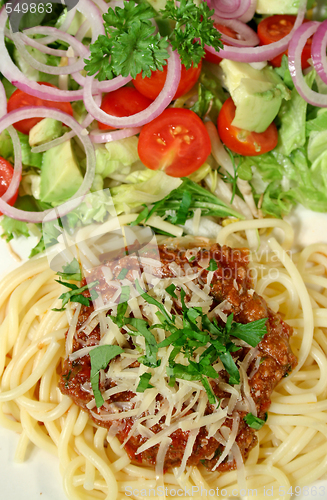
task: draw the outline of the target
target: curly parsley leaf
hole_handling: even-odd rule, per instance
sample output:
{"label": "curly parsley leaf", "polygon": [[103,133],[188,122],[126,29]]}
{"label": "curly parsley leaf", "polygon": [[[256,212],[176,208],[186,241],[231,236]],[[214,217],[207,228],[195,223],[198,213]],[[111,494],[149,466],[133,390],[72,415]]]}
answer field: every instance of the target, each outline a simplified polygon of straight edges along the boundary
{"label": "curly parsley leaf", "polygon": [[260,418],[255,416],[251,413],[247,413],[249,414],[245,415],[244,420],[247,424],[250,427],[256,430],[257,430],[261,429],[264,424],[266,423],[268,415],[267,414],[266,412],[265,416],[265,420],[261,419]]}
{"label": "curly parsley leaf", "polygon": [[131,75],[134,79],[140,72],[143,76],[151,76],[151,71],[162,70],[167,63],[168,54],[167,50],[168,44],[167,38],[154,33],[155,29],[151,21],[155,11],[147,4],[136,4],[133,0],[124,2],[124,8],[116,7],[115,10],[109,8],[108,13],[103,15],[106,35],[100,35],[96,41],[90,45],[91,58],[85,60],[85,69],[90,76],[98,73],[96,77],[100,81],[113,78],[119,75],[125,77]]}
{"label": "curly parsley leaf", "polygon": [[211,16],[215,12],[209,9],[207,2],[201,2],[198,6],[191,0],[181,0],[178,7],[173,0],[168,0],[165,7],[160,13],[165,20],[167,18],[176,22],[175,28],[169,37],[173,50],[177,50],[183,63],[188,70],[192,65],[197,66],[205,55],[204,46],[207,45],[214,47],[217,51],[224,46],[221,41],[221,35],[214,26],[214,21]]}
{"label": "curly parsley leaf", "polygon": [[101,369],[106,369],[110,361],[118,355],[122,353],[123,349],[118,346],[114,345],[103,345],[95,348],[91,350],[89,354],[91,361],[91,375],[90,373],[91,384],[97,408],[101,407],[104,402],[99,386],[99,373]]}
{"label": "curly parsley leaf", "polygon": [[175,27],[168,36],[161,36],[160,33],[155,33],[155,27],[152,23],[152,18],[156,16],[154,9],[148,4],[143,2],[138,4],[131,0],[124,2],[124,7],[109,8],[108,13],[103,15],[106,35],[99,35],[98,39],[90,46],[91,57],[85,60],[85,69],[90,76],[96,74],[97,80],[111,79],[120,75],[126,77],[130,75],[134,78],[141,73],[143,77],[151,75],[151,71],[160,70],[166,65],[169,54],[167,49],[170,41],[173,50],[177,50],[181,58],[181,62],[189,69],[193,64],[197,66],[205,54],[204,45],[211,45],[217,50],[223,47],[220,34],[214,26],[214,21],[211,17],[214,11],[210,10],[206,2],[201,2],[198,6],[191,0],[183,0],[176,7],[173,0],[168,0],[164,10],[159,12],[163,20],[167,19],[171,22],[175,22]]}

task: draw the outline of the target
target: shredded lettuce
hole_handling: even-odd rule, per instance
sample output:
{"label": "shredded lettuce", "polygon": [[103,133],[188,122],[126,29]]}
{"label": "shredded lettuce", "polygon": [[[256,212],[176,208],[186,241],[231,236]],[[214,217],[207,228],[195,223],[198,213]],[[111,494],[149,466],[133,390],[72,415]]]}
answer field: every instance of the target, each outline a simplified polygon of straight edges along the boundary
{"label": "shredded lettuce", "polygon": [[151,204],[163,199],[173,190],[177,188],[181,185],[182,181],[180,178],[171,177],[160,171],[154,171],[146,169],[146,170],[137,171],[126,178],[126,182],[132,182],[138,180],[132,184],[122,184],[111,189],[113,200],[118,215],[123,212],[130,214],[131,210],[144,204]]}

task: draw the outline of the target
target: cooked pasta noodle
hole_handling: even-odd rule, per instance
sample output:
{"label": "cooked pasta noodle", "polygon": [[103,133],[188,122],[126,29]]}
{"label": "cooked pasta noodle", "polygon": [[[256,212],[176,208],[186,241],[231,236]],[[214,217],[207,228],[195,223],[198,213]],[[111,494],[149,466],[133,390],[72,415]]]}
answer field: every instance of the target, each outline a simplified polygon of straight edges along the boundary
{"label": "cooked pasta noodle", "polygon": [[[211,499],[232,496],[236,488],[246,498],[266,499],[265,490],[273,487],[274,495],[269,497],[290,500],[290,487],[307,485],[327,474],[327,245],[317,244],[306,247],[302,252],[290,254],[293,232],[284,221],[266,219],[233,223],[222,229],[218,236],[218,243],[239,247],[239,239],[244,240],[245,229],[276,228],[284,233],[283,244],[278,243],[273,232],[263,251],[252,252],[251,268],[256,291],[264,298],[273,311],[280,312],[287,323],[295,329],[290,345],[298,358],[298,364],[291,375],[281,381],[273,393],[267,422],[258,432],[258,445],[250,451],[244,466],[246,485],[236,471],[225,472],[209,471],[202,467],[188,466],[183,473],[177,467],[163,474],[164,483],[156,479],[158,470],[133,464],[111,429],[99,428],[85,412],[59,391],[58,381],[62,363],[66,355],[66,333],[77,314],[72,310],[56,312],[51,309],[60,306],[59,296],[63,288],[54,281],[55,272],[50,270],[46,257],[27,262],[3,279],[0,294],[0,360],[1,382],[0,405],[0,425],[21,434],[15,458],[19,463],[25,459],[29,442],[57,456],[66,495],[70,500],[121,500],[129,497],[137,499],[158,494],[160,485],[165,487],[163,498],[174,498],[177,488],[183,491],[179,498],[201,498],[210,494]],[[164,437],[158,452],[163,454],[170,441],[169,437]],[[235,452],[239,469],[243,467]],[[279,493],[279,486],[283,488],[284,496]]]}

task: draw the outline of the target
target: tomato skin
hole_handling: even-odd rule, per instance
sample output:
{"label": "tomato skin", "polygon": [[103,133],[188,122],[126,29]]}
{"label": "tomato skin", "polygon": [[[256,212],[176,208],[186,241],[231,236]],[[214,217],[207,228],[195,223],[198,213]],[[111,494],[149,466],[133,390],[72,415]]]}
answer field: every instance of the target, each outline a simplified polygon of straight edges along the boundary
{"label": "tomato skin", "polygon": [[[144,96],[136,89],[132,87],[122,87],[105,95],[102,101],[101,108],[105,113],[118,117],[130,116],[146,109],[153,101]],[[113,130],[115,127],[98,122],[99,129],[104,130]]]}
{"label": "tomato skin", "polygon": [[[60,102],[50,101],[33,96],[26,93],[19,89],[17,89],[11,96],[8,101],[8,105],[7,106],[8,112],[27,106],[44,106],[57,109],[66,113],[73,116],[73,110],[71,104],[68,102]],[[39,122],[44,118],[41,117],[37,118],[24,119],[13,124],[14,128],[20,132],[28,135],[30,130]],[[56,86],[51,84],[47,82],[37,82],[40,84],[48,86],[53,88],[57,88]]]}
{"label": "tomato skin", "polygon": [[166,174],[175,177],[179,177],[186,176],[197,170],[206,160],[211,151],[211,142],[207,131],[202,121],[193,111],[183,108],[166,108],[162,114],[149,123],[143,126],[139,137],[138,150],[139,156],[144,165],[153,170],[164,170]]}
{"label": "tomato skin", "polygon": [[[289,15],[273,15],[262,20],[259,24],[257,29],[257,33],[260,40],[260,45],[267,45],[271,43],[279,41],[280,39],[289,34],[294,25],[297,16]],[[307,40],[302,53],[301,60],[303,69],[310,67],[308,60],[311,56],[312,37]],[[268,61],[275,67],[281,66],[282,58],[283,54],[288,55],[287,49],[285,52]],[[307,18],[302,22],[308,22]]]}
{"label": "tomato skin", "polygon": [[[8,188],[11,182],[13,176],[14,170],[11,164],[6,160],[2,157],[0,157],[0,198],[4,195]],[[18,194],[18,188],[17,191],[10,200],[6,201],[9,205],[13,206],[17,198]],[[4,215],[1,213],[0,211],[0,215]]]}
{"label": "tomato skin", "polygon": [[[214,26],[219,32],[224,34],[234,39],[237,39],[237,32],[236,32],[232,29],[231,28],[226,26],[219,23],[214,23]],[[222,61],[222,58],[213,54],[205,49],[205,59],[206,61],[218,64]],[[225,42],[222,43],[225,45],[230,45],[229,43]]]}
{"label": "tomato skin", "polygon": [[[165,83],[167,72],[167,66],[163,66],[163,71],[157,70],[153,71],[151,77],[146,77],[143,79],[141,73],[137,75],[133,82],[136,89],[142,94],[150,99],[154,100],[160,93]],[[192,66],[187,70],[182,63],[181,78],[177,90],[173,98],[173,100],[186,94],[195,85],[200,75],[202,66],[202,62],[201,60],[197,67]]]}
{"label": "tomato skin", "polygon": [[278,131],[273,121],[263,133],[251,132],[241,129],[232,125],[231,124],[235,116],[235,104],[230,96],[223,105],[218,116],[218,133],[223,143],[232,151],[243,156],[256,156],[270,151],[276,147],[278,142]]}

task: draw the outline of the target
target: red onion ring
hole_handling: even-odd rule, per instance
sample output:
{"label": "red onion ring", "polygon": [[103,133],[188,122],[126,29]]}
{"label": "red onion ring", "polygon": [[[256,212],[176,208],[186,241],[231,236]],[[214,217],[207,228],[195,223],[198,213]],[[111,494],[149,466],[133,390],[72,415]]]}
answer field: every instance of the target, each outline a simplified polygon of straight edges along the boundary
{"label": "red onion ring", "polygon": [[114,141],[133,136],[141,132],[142,127],[133,127],[129,128],[125,128],[114,131],[106,132],[96,129],[91,131],[90,134],[91,141],[94,143],[105,143]]}
{"label": "red onion ring", "polygon": [[[10,184],[8,188],[2,197],[3,201],[7,201],[11,199],[18,189],[21,177],[22,168],[21,153],[21,147],[17,132],[12,126],[9,126],[7,130],[11,138],[13,143],[15,163],[13,176]],[[3,85],[0,80],[0,118],[4,117],[7,113],[7,100],[5,90]]]}
{"label": "red onion ring", "polygon": [[6,191],[3,195],[1,199],[6,202],[12,198],[17,191],[20,183],[22,170],[21,147],[18,135],[15,129],[10,125],[7,130],[12,140],[13,145],[15,162],[14,163],[14,170],[12,179],[10,185]]}
{"label": "red onion ring", "polygon": [[[66,207],[67,201],[64,203],[65,207],[59,206],[55,209],[51,209],[40,212],[26,212],[10,206],[4,200],[4,196],[0,198],[0,211],[4,214],[17,220],[34,223],[41,223],[47,214],[53,219],[64,216],[71,210],[77,207],[81,202],[81,198],[83,198],[90,189],[95,175],[95,165],[96,161],[94,148],[89,137],[83,134],[83,129],[77,121],[69,115],[61,111],[54,109],[43,107],[30,107],[20,108],[9,113],[0,119],[0,133],[14,123],[20,120],[30,118],[51,116],[53,118],[63,122],[75,131],[78,137],[84,146],[86,155],[86,173],[82,184],[76,193],[70,199],[69,207]],[[7,194],[13,182],[13,180],[6,193]]]}
{"label": "red onion ring", "polygon": [[167,77],[163,89],[155,100],[143,111],[127,117],[116,117],[109,115],[100,109],[95,103],[92,94],[92,86],[94,77],[87,77],[84,88],[84,104],[89,113],[98,121],[116,128],[120,128],[139,127],[151,121],[162,113],[165,108],[169,105],[175,94],[180,80],[181,70],[181,62],[178,54],[169,47],[168,50],[170,56],[168,60]]}
{"label": "red onion ring", "polygon": [[[125,85],[132,80],[131,76],[123,77],[121,75],[111,80],[101,81],[94,80],[94,88],[93,93],[102,92],[110,92],[119,88]],[[71,76],[80,86],[84,87],[86,79],[87,78],[83,76],[78,72],[71,74]]]}
{"label": "red onion ring", "polygon": [[6,114],[7,112],[7,100],[5,90],[1,80],[0,81],[0,118]]}
{"label": "red onion ring", "polygon": [[[39,153],[47,151],[53,147],[57,146],[66,141],[71,139],[71,138],[75,137],[76,133],[73,129],[72,131],[67,132],[60,137],[38,146],[36,146],[31,149],[32,153]],[[85,129],[94,121],[93,117],[88,113],[84,119],[81,123],[81,128]],[[95,95],[95,101],[99,106],[101,103],[101,95]]]}
{"label": "red onion ring", "polygon": [[251,0],[212,0],[211,4],[215,11],[215,14],[222,18],[227,19],[233,19],[238,18],[244,15],[248,10],[251,4]]}
{"label": "red onion ring", "polygon": [[318,22],[311,21],[300,26],[293,37],[289,45],[288,52],[288,59],[290,72],[295,86],[297,90],[303,99],[314,106],[321,107],[327,107],[327,94],[319,94],[308,87],[303,77],[301,63],[301,54],[308,38],[314,34],[318,28],[319,24]]}
{"label": "red onion ring", "polygon": [[22,55],[23,58],[34,68],[42,72],[53,75],[64,75],[83,70],[85,64],[83,58],[88,56],[89,52],[86,47],[72,36],[57,29],[52,27],[40,27],[42,26],[35,28],[35,34],[52,33],[56,34],[56,39],[64,41],[70,44],[73,49],[77,51],[80,58],[78,61],[71,65],[59,67],[44,64],[38,61],[29,53],[20,37],[20,33],[12,33],[11,35],[16,47]]}
{"label": "red onion ring", "polygon": [[[43,44],[36,40],[29,37],[22,32],[18,32],[20,33],[16,33],[16,35],[19,34],[20,38],[25,45],[28,45],[38,50],[43,53],[56,56],[59,57],[67,57],[67,50],[54,49],[47,46]],[[5,28],[5,36],[13,41],[12,33],[10,29]]]}
{"label": "red onion ring", "polygon": [[236,47],[226,46],[217,53],[212,46],[205,46],[206,50],[221,58],[230,59],[234,61],[251,63],[269,60],[282,53],[288,48],[288,45],[298,27],[302,24],[306,10],[306,6],[307,0],[301,0],[301,2],[298,10],[298,14],[294,25],[290,33],[280,40],[265,46],[245,48],[243,47]]}
{"label": "red onion ring", "polygon": [[221,36],[222,41],[227,43],[232,46],[246,47],[255,46],[259,44],[260,40],[256,32],[251,28],[239,20],[229,20],[220,18],[216,15],[212,15],[215,22],[230,28],[232,29],[240,35],[241,39],[235,39],[228,36],[222,33]]}
{"label": "red onion ring", "polygon": [[326,57],[327,35],[327,20],[324,20],[319,26],[316,32],[313,37],[311,51],[311,56],[315,70],[324,83],[327,84],[327,62]]}
{"label": "red onion ring", "polygon": [[79,28],[77,32],[76,31],[75,39],[81,42],[90,28],[90,24],[88,20],[85,20]]}
{"label": "red onion ring", "polygon": [[[83,90],[71,91],[66,91],[38,84],[37,82],[31,82],[17,67],[13,62],[7,50],[4,40],[4,32],[8,16],[6,13],[5,6],[3,6],[0,12],[0,72],[15,86],[25,92],[42,99],[63,102],[70,102],[83,99]],[[100,11],[94,3],[90,0],[79,0],[77,8],[90,22],[92,27],[92,43],[96,40],[99,34],[104,34],[103,22]],[[31,34],[39,28],[31,28],[25,31],[26,35]]]}
{"label": "red onion ring", "polygon": [[253,17],[256,11],[257,4],[257,0],[251,0],[251,2],[250,6],[246,12],[241,16],[237,19],[245,23],[248,23]]}

